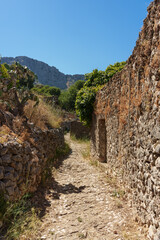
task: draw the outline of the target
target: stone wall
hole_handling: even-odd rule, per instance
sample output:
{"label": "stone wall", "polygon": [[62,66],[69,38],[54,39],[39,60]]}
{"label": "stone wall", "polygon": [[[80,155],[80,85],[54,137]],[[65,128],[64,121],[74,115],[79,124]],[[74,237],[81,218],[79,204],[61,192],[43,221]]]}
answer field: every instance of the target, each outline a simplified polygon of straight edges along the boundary
{"label": "stone wall", "polygon": [[71,135],[75,135],[75,137],[80,139],[81,138],[89,138],[90,136],[90,129],[87,127],[83,125],[83,123],[78,120],[74,120],[76,121],[71,121],[70,124],[70,133]]}
{"label": "stone wall", "polygon": [[10,135],[8,141],[4,143],[0,143],[0,192],[3,192],[6,199],[13,200],[20,198],[25,192],[34,192],[37,188],[41,180],[42,172],[44,171],[47,160],[55,158],[56,149],[64,146],[64,136],[62,130],[58,129],[55,129],[43,131],[37,128],[30,124],[30,135],[29,140],[23,141]]}
{"label": "stone wall", "polygon": [[138,212],[141,217],[143,223],[149,224],[149,238],[156,240],[160,239],[160,0],[154,0],[148,8],[148,15],[144,22],[144,24],[133,52],[127,62],[127,64],[121,73],[116,74],[97,95],[93,117],[92,127],[91,146],[92,155],[102,161],[106,162],[108,169],[116,172],[121,176],[125,183],[129,184],[133,191],[133,201],[137,207]]}

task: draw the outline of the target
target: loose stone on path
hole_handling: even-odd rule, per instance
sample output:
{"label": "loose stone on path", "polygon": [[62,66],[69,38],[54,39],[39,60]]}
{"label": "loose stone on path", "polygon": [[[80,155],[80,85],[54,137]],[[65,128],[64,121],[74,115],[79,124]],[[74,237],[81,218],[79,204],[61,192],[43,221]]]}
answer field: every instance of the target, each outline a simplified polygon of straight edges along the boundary
{"label": "loose stone on path", "polygon": [[[81,152],[82,152],[82,144],[70,141],[69,134],[66,138],[69,143],[72,150],[71,154],[63,162],[63,163],[57,171],[54,177],[55,181],[55,188],[50,190],[52,194],[46,196],[50,204],[47,208],[48,214],[43,217],[43,227],[41,230],[41,239],[54,240],[76,240],[80,239],[95,240],[145,240],[147,239],[141,231],[140,227],[134,220],[134,215],[126,200],[123,205],[117,204],[118,199],[113,199],[111,193],[113,190],[109,184],[105,180],[105,173],[90,164],[87,160],[83,159]],[[59,196],[56,198],[52,197],[54,196]]]}

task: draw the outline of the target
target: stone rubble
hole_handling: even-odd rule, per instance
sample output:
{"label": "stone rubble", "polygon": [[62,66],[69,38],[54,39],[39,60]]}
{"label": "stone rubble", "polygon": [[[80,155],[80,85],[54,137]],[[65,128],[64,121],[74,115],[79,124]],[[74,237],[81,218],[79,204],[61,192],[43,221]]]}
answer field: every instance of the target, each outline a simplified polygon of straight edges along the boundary
{"label": "stone rubble", "polygon": [[88,160],[84,160],[82,156],[82,152],[86,148],[80,144],[71,141],[68,134],[66,138],[69,143],[72,150],[71,154],[65,159],[60,167],[54,175],[54,179],[52,187],[49,188],[45,198],[48,202],[48,206],[46,209],[46,213],[42,219],[43,225],[37,238],[39,239],[54,240],[77,240],[81,239],[94,240],[124,240],[128,239],[133,240],[147,240],[146,236],[143,232],[143,228],[134,221],[135,216],[133,210],[126,199],[122,200],[122,205],[119,204],[119,198],[112,197],[112,194],[115,189],[110,186],[110,184],[105,181],[106,173],[91,165]]}
{"label": "stone rubble", "polygon": [[4,143],[0,143],[0,192],[3,192],[5,198],[11,201],[18,199],[23,196],[27,192],[35,192],[41,180],[42,174],[45,168],[46,163],[48,159],[54,159],[57,147],[58,148],[64,147],[64,137],[62,129],[54,129],[42,131],[42,130],[32,127],[32,136],[35,141],[34,145],[27,141],[22,142],[15,138],[10,135],[8,141]]}

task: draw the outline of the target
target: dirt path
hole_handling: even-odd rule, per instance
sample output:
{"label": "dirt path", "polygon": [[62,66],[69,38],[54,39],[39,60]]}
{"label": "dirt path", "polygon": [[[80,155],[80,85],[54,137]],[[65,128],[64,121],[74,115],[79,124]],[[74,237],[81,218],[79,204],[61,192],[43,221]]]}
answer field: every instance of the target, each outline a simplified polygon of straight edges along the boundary
{"label": "dirt path", "polygon": [[69,142],[72,152],[67,159],[64,160],[63,163],[57,171],[54,177],[55,181],[53,188],[47,193],[46,198],[49,203],[46,208],[47,212],[43,217],[43,226],[41,230],[41,237],[37,239],[58,240],[77,240],[81,239],[94,240],[144,240],[148,239],[144,235],[140,226],[133,220],[136,217],[132,215],[132,210],[126,201],[119,198],[114,188],[110,187],[109,183],[107,183],[105,173],[90,164],[88,160],[83,159],[81,152],[84,150],[85,146],[74,142],[70,140],[69,135],[66,136],[68,142]]}

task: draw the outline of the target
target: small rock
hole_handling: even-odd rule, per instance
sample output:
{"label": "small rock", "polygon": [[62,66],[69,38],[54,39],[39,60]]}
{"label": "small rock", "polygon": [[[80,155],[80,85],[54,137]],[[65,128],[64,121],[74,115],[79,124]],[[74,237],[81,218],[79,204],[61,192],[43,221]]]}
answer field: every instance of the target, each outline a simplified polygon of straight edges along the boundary
{"label": "small rock", "polygon": [[4,175],[4,179],[9,179],[13,181],[14,179],[14,177],[12,173],[9,172]]}
{"label": "small rock", "polygon": [[0,166],[0,179],[3,179],[4,175],[4,167],[2,166]]}
{"label": "small rock", "polygon": [[157,168],[160,168],[160,157],[157,158],[155,163]]}
{"label": "small rock", "polygon": [[160,128],[156,126],[151,133],[152,137],[155,139],[160,139]]}
{"label": "small rock", "polygon": [[11,161],[11,155],[9,154],[5,154],[7,155],[3,155],[1,159],[2,159],[2,162],[7,163],[11,163],[12,159]]}
{"label": "small rock", "polygon": [[9,148],[5,147],[1,149],[0,154],[1,156],[5,155],[8,151],[8,149]]}
{"label": "small rock", "polygon": [[160,154],[160,144],[157,144],[154,149],[154,153],[159,154]]}
{"label": "small rock", "polygon": [[14,168],[10,167],[5,167],[5,172],[15,173],[14,172]]}
{"label": "small rock", "polygon": [[5,187],[7,187],[16,186],[16,182],[11,181],[10,179],[5,179],[7,180],[4,180]]}
{"label": "small rock", "polygon": [[45,235],[40,238],[42,239],[47,239],[47,236]]}
{"label": "small rock", "polygon": [[0,190],[4,191],[5,190],[5,186],[4,182],[0,181]]}
{"label": "small rock", "polygon": [[22,161],[22,156],[20,155],[14,155],[16,156],[12,156],[12,158],[13,160],[18,162]]}
{"label": "small rock", "polygon": [[14,195],[14,187],[7,187],[6,190],[8,192],[9,196]]}

